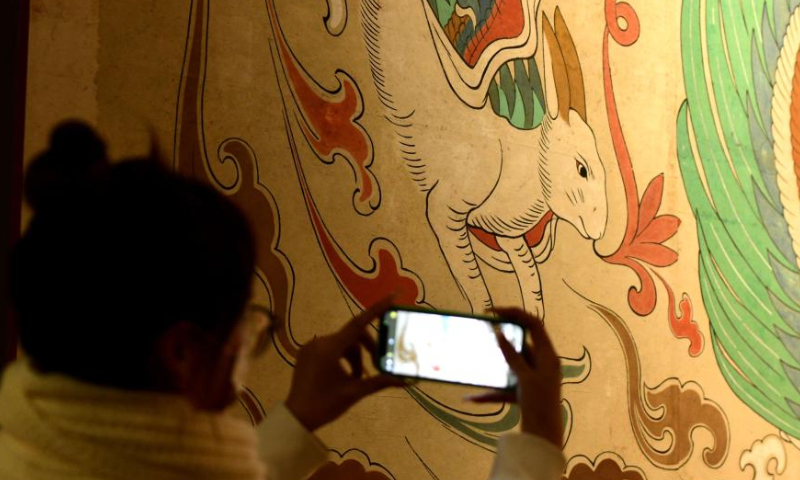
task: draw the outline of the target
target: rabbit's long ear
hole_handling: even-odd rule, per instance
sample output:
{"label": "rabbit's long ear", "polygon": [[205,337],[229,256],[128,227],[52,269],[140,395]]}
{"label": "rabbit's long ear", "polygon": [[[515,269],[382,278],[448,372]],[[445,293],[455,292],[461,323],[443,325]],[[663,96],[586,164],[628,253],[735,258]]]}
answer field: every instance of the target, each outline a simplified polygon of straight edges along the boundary
{"label": "rabbit's long ear", "polygon": [[561,118],[568,121],[570,105],[570,88],[569,79],[563,55],[553,28],[546,14],[543,14],[543,42],[545,89],[546,103],[548,113],[552,119]]}
{"label": "rabbit's long ear", "polygon": [[571,109],[575,110],[585,123],[587,121],[585,93],[582,71],[576,48],[568,28],[559,8],[557,7],[555,11],[555,35],[562,53],[566,69],[568,79],[570,94],[570,100],[569,105]]}

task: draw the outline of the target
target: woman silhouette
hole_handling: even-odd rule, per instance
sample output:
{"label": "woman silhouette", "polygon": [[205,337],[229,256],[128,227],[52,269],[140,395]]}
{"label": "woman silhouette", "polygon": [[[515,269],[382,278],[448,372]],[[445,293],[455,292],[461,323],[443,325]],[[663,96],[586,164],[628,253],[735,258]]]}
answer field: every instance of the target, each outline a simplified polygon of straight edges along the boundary
{"label": "woman silhouette", "polygon": [[[70,121],[55,129],[48,149],[31,163],[26,180],[26,198],[35,212],[30,225],[12,253],[12,297],[17,313],[23,357],[5,370],[0,387],[0,479],[9,480],[68,478],[93,479],[303,479],[326,459],[327,449],[311,432],[339,417],[360,399],[386,387],[404,385],[398,379],[364,374],[362,351],[375,352],[366,327],[389,306],[389,299],[374,305],[330,335],[317,337],[300,350],[287,399],[274,408],[257,430],[221,412],[235,399],[235,377],[269,332],[264,311],[248,308],[255,253],[254,238],[242,213],[216,190],[168,171],[156,155],[112,164],[106,159],[105,145],[88,126]],[[521,383],[518,393],[490,392],[475,401],[521,401],[523,434],[504,437],[492,479],[555,478],[562,469],[558,359],[539,323],[518,310],[497,311],[528,323],[537,349],[526,358],[500,343]]]}

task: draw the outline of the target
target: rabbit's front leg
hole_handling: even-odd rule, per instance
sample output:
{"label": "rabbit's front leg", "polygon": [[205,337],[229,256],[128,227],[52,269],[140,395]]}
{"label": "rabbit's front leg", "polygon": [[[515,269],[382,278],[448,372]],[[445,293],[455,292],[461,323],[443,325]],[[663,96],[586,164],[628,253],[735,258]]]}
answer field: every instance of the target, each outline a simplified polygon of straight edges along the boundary
{"label": "rabbit's front leg", "polygon": [[469,303],[473,313],[482,313],[493,305],[471,244],[467,228],[466,220],[471,206],[463,201],[454,202],[453,198],[457,195],[447,194],[441,189],[434,189],[429,192],[427,204],[427,214],[429,222],[438,240],[440,247],[450,270],[462,294]]}
{"label": "rabbit's front leg", "polygon": [[530,248],[523,237],[506,237],[497,235],[496,238],[501,249],[507,254],[516,274],[520,287],[524,308],[538,319],[544,319],[544,308],[541,284],[537,263]]}

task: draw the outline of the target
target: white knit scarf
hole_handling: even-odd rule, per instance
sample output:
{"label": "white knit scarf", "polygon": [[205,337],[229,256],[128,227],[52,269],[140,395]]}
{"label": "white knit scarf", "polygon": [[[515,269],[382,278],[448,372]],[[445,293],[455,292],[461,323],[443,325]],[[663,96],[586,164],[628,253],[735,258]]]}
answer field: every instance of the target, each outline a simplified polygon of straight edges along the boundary
{"label": "white knit scarf", "polygon": [[0,385],[0,480],[31,480],[63,478],[160,480],[185,479],[201,480],[260,479],[265,478],[265,468],[258,458],[256,435],[252,428],[242,421],[223,415],[198,411],[179,396],[111,389],[80,382],[62,375],[37,373],[24,361],[18,361],[6,369]]}

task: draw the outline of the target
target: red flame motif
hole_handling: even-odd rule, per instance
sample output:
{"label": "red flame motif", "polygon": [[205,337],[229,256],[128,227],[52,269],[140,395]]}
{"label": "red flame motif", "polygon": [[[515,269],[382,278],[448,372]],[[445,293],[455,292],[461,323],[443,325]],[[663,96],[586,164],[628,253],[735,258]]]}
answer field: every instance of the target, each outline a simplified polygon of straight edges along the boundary
{"label": "red flame motif", "polygon": [[326,163],[333,163],[337,157],[342,157],[350,164],[356,178],[356,188],[353,201],[355,209],[362,215],[368,215],[378,208],[380,201],[380,190],[376,180],[370,169],[373,159],[373,148],[369,135],[357,121],[363,113],[363,101],[355,82],[347,73],[340,71],[335,74],[340,86],[334,91],[326,91],[305,72],[288,46],[280,26],[273,0],[267,3],[274,36],[278,44],[280,64],[289,82],[293,99],[300,114],[300,126],[305,137],[321,160]]}
{"label": "red flame motif", "polygon": [[[332,160],[332,154],[338,154],[357,162],[353,164],[359,184],[354,201],[357,212],[365,213],[358,208],[368,205],[370,212],[378,207],[379,193],[376,180],[368,168],[373,160],[372,143],[367,133],[356,121],[363,111],[363,101],[355,81],[344,72],[337,72],[341,87],[334,95],[321,88],[302,68],[290,49],[282,32],[273,2],[269,0],[268,7],[274,34],[278,44],[278,57],[285,79],[291,90],[295,110],[301,114],[295,116],[302,132],[312,149],[319,158]],[[351,300],[360,308],[364,308],[391,294],[395,295],[396,302],[411,305],[421,302],[423,297],[422,283],[414,273],[403,268],[399,252],[388,240],[379,238],[372,241],[368,250],[373,264],[366,268],[359,266],[349,258],[328,230],[310,193],[293,133],[290,117],[285,115],[286,130],[305,203],[318,241],[326,260],[340,285]],[[292,106],[284,99],[287,110]]]}
{"label": "red flame motif", "polygon": [[323,222],[312,196],[304,175],[299,155],[291,133],[291,126],[287,120],[286,128],[290,136],[290,144],[307,209],[316,235],[325,257],[340,284],[345,288],[349,296],[362,308],[367,307],[391,294],[395,294],[397,303],[411,305],[421,301],[422,293],[421,281],[413,273],[402,268],[399,254],[387,240],[374,239],[370,247],[371,268],[361,268],[350,260],[332,236]]}

